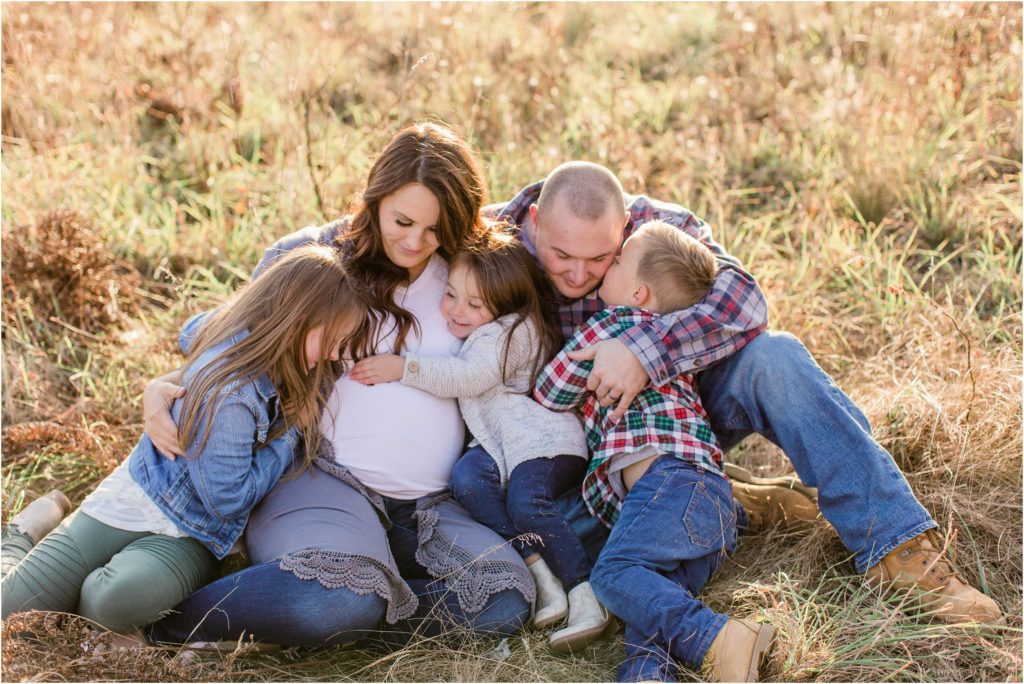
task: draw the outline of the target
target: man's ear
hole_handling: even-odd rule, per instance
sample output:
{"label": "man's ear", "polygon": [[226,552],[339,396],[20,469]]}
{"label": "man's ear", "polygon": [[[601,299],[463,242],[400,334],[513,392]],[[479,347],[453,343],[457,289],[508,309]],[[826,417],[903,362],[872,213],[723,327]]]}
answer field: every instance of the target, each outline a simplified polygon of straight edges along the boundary
{"label": "man's ear", "polygon": [[619,244],[620,242],[619,251],[626,240],[626,232],[627,228],[631,225],[631,216],[627,213],[626,217],[624,221],[621,229],[619,233]]}
{"label": "man's ear", "polygon": [[531,220],[530,237],[535,246],[537,242],[538,226],[538,211],[537,204],[534,203],[529,206],[529,213]]}

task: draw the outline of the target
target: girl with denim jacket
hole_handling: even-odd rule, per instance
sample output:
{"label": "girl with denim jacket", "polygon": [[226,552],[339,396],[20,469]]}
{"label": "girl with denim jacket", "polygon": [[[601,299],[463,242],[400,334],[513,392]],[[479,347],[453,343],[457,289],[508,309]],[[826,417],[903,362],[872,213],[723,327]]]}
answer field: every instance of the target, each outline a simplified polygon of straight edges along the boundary
{"label": "girl with denim jacket", "polygon": [[308,246],[293,252],[203,320],[200,328],[193,320],[187,327],[190,352],[182,373],[182,383],[189,391],[172,405],[181,443],[188,445],[183,459],[170,460],[160,455],[144,434],[127,459],[84,500],[80,508],[48,535],[24,515],[5,530],[2,616],[33,609],[78,613],[116,632],[129,632],[150,623],[214,576],[216,561],[225,557],[242,535],[250,512],[298,456],[305,467],[318,449],[320,412],[340,370],[339,356],[358,357],[368,336],[368,310],[360,293],[354,288],[338,252],[325,246]]}
{"label": "girl with denim jacket", "polygon": [[[201,587],[146,631],[151,640],[173,643],[246,639],[281,645],[319,646],[346,643],[370,633],[389,641],[401,641],[413,633],[510,635],[528,621],[534,597],[534,582],[521,557],[500,536],[472,518],[447,490],[451,469],[465,448],[465,428],[456,401],[396,383],[367,387],[344,375],[336,382],[323,417],[324,446],[311,469],[281,481],[253,511],[245,536],[250,566]],[[268,266],[303,243],[329,244],[343,254],[352,277],[369,292],[372,309],[380,315],[372,342],[374,353],[403,352],[454,357],[462,342],[449,331],[438,307],[448,278],[448,259],[488,229],[478,213],[486,198],[486,182],[470,146],[453,131],[435,123],[419,123],[400,130],[374,162],[352,215],[324,226],[306,228],[285,237],[269,248],[255,272],[257,281]],[[146,430],[163,451],[177,453],[172,420],[161,406],[175,390],[165,382],[153,382],[145,393]]]}

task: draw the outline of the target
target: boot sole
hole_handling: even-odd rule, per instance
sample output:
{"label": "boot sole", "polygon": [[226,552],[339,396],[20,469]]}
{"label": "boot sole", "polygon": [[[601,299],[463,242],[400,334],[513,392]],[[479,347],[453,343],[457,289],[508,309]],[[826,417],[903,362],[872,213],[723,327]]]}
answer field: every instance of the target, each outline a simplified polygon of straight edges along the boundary
{"label": "boot sole", "polygon": [[760,681],[760,673],[762,669],[767,663],[776,635],[776,627],[764,623],[759,629],[749,666],[747,680],[749,682],[755,682]]}
{"label": "boot sole", "polygon": [[548,617],[538,620],[534,619],[533,626],[538,629],[544,629],[555,625],[565,620],[568,614],[568,608],[566,607],[563,611]]}
{"label": "boot sole", "polygon": [[610,618],[607,621],[590,628],[559,638],[553,637],[549,640],[549,645],[551,650],[556,653],[565,654],[581,650],[601,636],[612,622]]}
{"label": "boot sole", "polygon": [[755,476],[747,469],[732,463],[723,463],[723,469],[726,475],[732,480],[756,485],[769,486],[777,486],[798,492],[816,503],[818,498],[817,489],[803,484],[797,476],[766,477],[768,478]]}
{"label": "boot sole", "polygon": [[959,620],[945,620],[941,618],[934,618],[934,622],[952,627],[959,627],[968,630],[974,630],[978,628],[993,627],[1003,627],[1007,626],[1007,620],[1005,615],[993,621],[987,621],[983,622]]}

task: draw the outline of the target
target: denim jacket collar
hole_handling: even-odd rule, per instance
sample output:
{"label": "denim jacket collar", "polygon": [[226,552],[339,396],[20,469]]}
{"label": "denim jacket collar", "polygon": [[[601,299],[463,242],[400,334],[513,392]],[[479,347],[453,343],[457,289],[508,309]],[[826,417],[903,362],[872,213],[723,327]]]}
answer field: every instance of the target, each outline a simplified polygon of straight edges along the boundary
{"label": "denim jacket collar", "polygon": [[264,373],[254,379],[254,384],[258,393],[260,394],[261,398],[267,401],[277,396],[276,388],[274,387],[268,374]]}

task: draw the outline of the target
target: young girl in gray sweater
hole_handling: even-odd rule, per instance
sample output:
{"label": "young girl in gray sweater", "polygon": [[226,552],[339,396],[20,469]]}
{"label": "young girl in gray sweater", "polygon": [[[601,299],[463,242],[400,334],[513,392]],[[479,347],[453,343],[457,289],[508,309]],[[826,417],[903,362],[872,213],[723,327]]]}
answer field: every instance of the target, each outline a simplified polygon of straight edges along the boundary
{"label": "young girl in gray sweater", "polygon": [[591,565],[581,543],[553,502],[559,495],[580,484],[588,463],[587,443],[579,420],[573,413],[557,413],[540,406],[531,397],[536,374],[561,347],[561,334],[547,313],[548,286],[529,251],[512,235],[496,230],[484,240],[459,252],[452,260],[441,308],[451,334],[465,341],[457,357],[376,355],[355,364],[349,376],[365,385],[397,381],[441,397],[458,398],[463,417],[474,439],[452,470],[451,485],[454,496],[476,519],[508,539],[524,558],[537,585],[538,604],[532,621],[537,628],[551,626],[568,617],[568,625],[552,634],[550,644],[555,651],[576,650],[600,635],[611,619],[595,597],[588,581]]}

